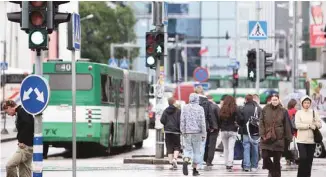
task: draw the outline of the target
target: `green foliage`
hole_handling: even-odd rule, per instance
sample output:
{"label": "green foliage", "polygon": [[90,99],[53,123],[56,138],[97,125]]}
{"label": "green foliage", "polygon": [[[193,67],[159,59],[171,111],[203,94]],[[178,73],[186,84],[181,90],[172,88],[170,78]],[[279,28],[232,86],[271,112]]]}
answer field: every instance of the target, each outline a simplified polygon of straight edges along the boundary
{"label": "green foliage", "polygon": [[[117,6],[117,8],[113,9],[107,6],[105,2],[101,2],[81,1],[79,4],[79,11],[81,18],[85,17],[90,14],[94,14],[94,18],[81,21],[82,39],[81,58],[88,58],[92,60],[90,61],[101,63],[107,63],[107,60],[111,57],[110,44],[112,43],[116,43],[135,42],[136,38],[136,35],[134,31],[134,27],[136,20],[133,11],[129,6],[125,7]],[[127,57],[127,49],[115,48],[114,54],[116,58],[120,58]],[[139,54],[139,49],[130,49],[131,58],[136,58]]]}

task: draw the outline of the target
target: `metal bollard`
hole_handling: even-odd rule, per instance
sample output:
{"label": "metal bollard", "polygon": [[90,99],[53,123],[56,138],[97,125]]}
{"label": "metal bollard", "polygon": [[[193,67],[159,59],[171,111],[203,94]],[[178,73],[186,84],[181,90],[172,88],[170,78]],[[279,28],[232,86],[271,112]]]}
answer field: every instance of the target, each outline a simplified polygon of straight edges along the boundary
{"label": "metal bollard", "polygon": [[1,111],[1,116],[4,121],[4,125],[2,131],[1,129],[1,134],[8,134],[8,130],[6,128],[6,115],[4,111]]}

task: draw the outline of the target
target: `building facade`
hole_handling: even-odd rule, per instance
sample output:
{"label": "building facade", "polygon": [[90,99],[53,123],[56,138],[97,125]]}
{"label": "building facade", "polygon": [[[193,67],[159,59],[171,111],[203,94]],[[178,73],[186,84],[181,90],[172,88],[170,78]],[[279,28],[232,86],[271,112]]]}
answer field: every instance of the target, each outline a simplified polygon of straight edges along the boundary
{"label": "building facade", "polygon": [[[169,14],[168,33],[177,33],[185,35],[183,43],[197,43],[200,47],[186,49],[188,65],[188,76],[190,81],[191,79],[193,70],[199,66],[207,67],[211,76],[224,76],[232,74],[232,69],[228,67],[232,59],[236,59],[240,62],[239,75],[245,77],[247,76],[247,69],[246,65],[247,59],[246,55],[248,50],[256,47],[255,41],[249,41],[247,37],[248,31],[248,20],[256,20],[255,6],[256,8],[256,2],[217,1],[201,1],[199,2],[190,2],[186,4],[169,4]],[[149,7],[150,2],[133,2],[131,4],[135,10],[137,18],[136,32],[137,36],[137,43],[141,46],[140,51],[140,55],[134,63],[137,70],[146,71],[145,64],[145,32],[153,29],[151,15],[151,11]],[[260,12],[260,19],[268,21],[268,36],[275,36],[275,11],[274,2],[260,2],[261,11]],[[270,53],[275,53],[275,38],[270,38],[260,42],[260,47]],[[174,61],[173,55],[169,55],[169,70],[167,74],[171,76],[173,71],[172,65]],[[181,62],[184,62],[185,54],[181,51],[180,57],[182,58]],[[202,48],[208,49],[200,55],[197,55]],[[225,39],[227,33],[230,38]],[[185,69],[182,67],[183,73]]]}

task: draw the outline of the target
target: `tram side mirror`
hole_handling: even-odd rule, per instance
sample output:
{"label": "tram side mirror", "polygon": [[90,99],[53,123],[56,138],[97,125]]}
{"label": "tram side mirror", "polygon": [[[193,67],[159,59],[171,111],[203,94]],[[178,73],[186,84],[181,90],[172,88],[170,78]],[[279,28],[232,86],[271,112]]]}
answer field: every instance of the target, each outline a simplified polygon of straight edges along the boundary
{"label": "tram side mirror", "polygon": [[150,94],[154,94],[154,87],[152,86],[150,86],[150,91],[149,89],[150,93]]}

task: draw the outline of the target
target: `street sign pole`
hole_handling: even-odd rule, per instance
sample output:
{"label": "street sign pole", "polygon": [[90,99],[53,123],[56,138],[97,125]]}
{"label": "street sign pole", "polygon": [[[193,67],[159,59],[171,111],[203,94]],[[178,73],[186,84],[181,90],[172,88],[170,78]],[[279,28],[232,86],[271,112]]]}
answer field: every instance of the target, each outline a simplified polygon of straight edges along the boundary
{"label": "street sign pole", "polygon": [[[259,47],[260,45],[259,40],[256,40],[256,94],[260,95],[259,94],[259,91],[260,87],[259,89],[260,78],[259,61],[260,63],[259,58],[260,58],[259,55],[260,51],[259,53]],[[258,0],[256,3],[256,16],[258,22],[259,20],[260,3]]]}
{"label": "street sign pole", "polygon": [[[5,91],[6,77],[4,68],[2,65],[0,75],[0,84],[1,82],[2,76],[3,78],[2,82],[3,82],[2,96],[2,100],[5,100]],[[1,129],[1,134],[8,134],[8,130],[6,128],[6,121],[7,117],[5,113],[2,114],[2,118],[4,121],[4,126],[2,130]],[[4,65],[6,61],[6,42],[7,44],[6,40],[3,40],[3,47],[4,51],[2,52],[4,52],[3,57],[3,62],[2,64]]]}
{"label": "street sign pole", "polygon": [[80,15],[76,13],[71,14],[73,15],[71,20],[68,25],[68,36],[71,36],[68,40],[68,47],[67,45],[68,50],[71,50],[72,54],[72,59],[71,57],[72,65],[71,69],[72,83],[72,177],[76,177],[76,157],[77,152],[76,135],[76,63],[75,52],[76,50],[80,50],[81,46],[81,32],[80,19]]}
{"label": "street sign pole", "polygon": [[[33,158],[34,165],[33,172],[33,177],[37,177],[39,173],[41,177],[42,175],[43,177],[43,140],[42,129],[43,131],[42,124],[42,112],[39,114],[35,115],[34,122],[34,130],[33,155],[34,153]],[[42,76],[43,74],[42,65],[41,54],[41,50],[37,48],[36,53],[35,70],[35,74],[39,76]],[[35,148],[37,147],[42,147],[40,148]],[[38,155],[38,158],[34,158],[37,157]]]}

